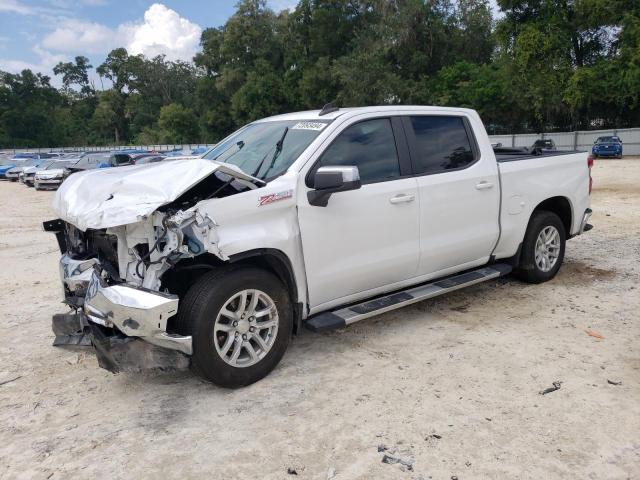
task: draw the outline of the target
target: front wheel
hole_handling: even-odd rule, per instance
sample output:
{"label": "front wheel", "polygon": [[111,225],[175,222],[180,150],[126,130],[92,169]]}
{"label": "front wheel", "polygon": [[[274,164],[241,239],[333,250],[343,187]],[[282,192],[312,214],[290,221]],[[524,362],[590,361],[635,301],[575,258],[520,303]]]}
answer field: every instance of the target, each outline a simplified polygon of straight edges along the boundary
{"label": "front wheel", "polygon": [[541,283],[552,279],[557,273],[563,261],[566,241],[566,231],[563,223],[556,213],[546,211],[535,211],[531,217],[523,242],[519,266],[514,270],[514,274],[520,279],[530,283]]}
{"label": "front wheel", "polygon": [[230,267],[206,274],[190,288],[179,308],[177,324],[180,333],[193,336],[193,352],[192,363],[195,370],[207,379],[220,386],[234,388],[248,385],[261,379],[274,369],[283,356],[290,340],[293,322],[292,306],[285,287],[275,275],[264,270],[252,267]]}

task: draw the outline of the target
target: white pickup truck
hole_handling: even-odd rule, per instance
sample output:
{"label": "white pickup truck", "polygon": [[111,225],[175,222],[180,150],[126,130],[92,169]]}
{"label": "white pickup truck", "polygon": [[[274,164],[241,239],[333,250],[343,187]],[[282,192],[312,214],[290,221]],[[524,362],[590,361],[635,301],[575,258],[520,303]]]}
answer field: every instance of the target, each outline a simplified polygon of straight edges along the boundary
{"label": "white pickup truck", "polygon": [[45,223],[45,230],[55,232],[62,252],[60,267],[66,303],[74,309],[68,314],[54,315],[55,345],[92,344],[101,366],[116,371],[165,363],[191,364],[203,377],[229,388],[251,384],[268,374],[282,358],[292,335],[304,326],[319,333],[512,272],[523,281],[537,283],[552,279],[562,264],[566,240],[589,229],[592,160],[583,152],[555,152],[537,155],[514,151],[494,152],[478,113],[468,109],[418,106],[373,107],[340,109],[331,106],[319,111],[298,112],[259,120],[236,131],[200,158],[79,173],[68,178],[57,192],[53,205],[60,218]]}

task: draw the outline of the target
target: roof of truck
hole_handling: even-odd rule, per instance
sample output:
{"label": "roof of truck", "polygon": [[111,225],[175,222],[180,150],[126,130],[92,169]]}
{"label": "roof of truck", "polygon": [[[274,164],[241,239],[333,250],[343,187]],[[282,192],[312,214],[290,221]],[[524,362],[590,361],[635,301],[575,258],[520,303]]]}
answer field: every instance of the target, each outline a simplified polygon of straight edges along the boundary
{"label": "roof of truck", "polygon": [[350,107],[338,109],[320,116],[321,110],[314,110],[295,112],[273,116],[259,120],[259,122],[266,121],[289,120],[332,120],[348,113],[358,114],[365,113],[372,113],[388,111],[396,111],[400,110],[415,111],[448,112],[473,111],[468,109],[455,107],[427,106],[417,105],[388,105],[384,106]]}

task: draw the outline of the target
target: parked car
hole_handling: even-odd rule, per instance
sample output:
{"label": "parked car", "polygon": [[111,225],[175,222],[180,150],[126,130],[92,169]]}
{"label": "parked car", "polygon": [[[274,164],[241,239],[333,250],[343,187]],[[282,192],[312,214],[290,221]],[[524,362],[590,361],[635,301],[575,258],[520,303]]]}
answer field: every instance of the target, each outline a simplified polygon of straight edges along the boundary
{"label": "parked car", "polygon": [[597,138],[592,148],[592,153],[596,158],[601,157],[609,157],[622,158],[623,150],[622,142],[618,136],[603,136]]}
{"label": "parked car", "polygon": [[208,151],[209,149],[210,151],[210,147],[200,146],[201,147],[197,147],[191,150],[190,154],[194,156],[198,156],[202,155]]}
{"label": "parked car", "polygon": [[111,166],[109,160],[112,152],[89,152],[82,155],[77,163],[69,167],[69,171],[73,172],[96,169],[99,168],[108,168]]}
{"label": "parked car", "polygon": [[566,241],[590,228],[591,161],[584,152],[547,156],[524,153],[495,155],[480,117],[475,111],[460,108],[388,106],[292,113],[256,121],[230,135],[204,157],[92,172],[67,178],[56,194],[53,206],[60,218],[44,223],[45,230],[55,232],[61,251],[60,270],[66,303],[79,313],[53,316],[57,344],[74,343],[87,331],[102,367],[115,371],[167,362],[184,363],[186,358],[206,378],[225,387],[245,386],[267,375],[283,357],[292,334],[304,326],[314,331],[326,331],[512,272],[525,282],[538,283],[553,279],[563,262]]}
{"label": "parked car", "polygon": [[62,182],[71,174],[82,171],[109,167],[108,160],[110,152],[94,152],[92,153],[77,153],[66,156],[63,160],[59,160],[56,165],[51,165],[47,170],[38,169],[34,177],[34,186],[36,190],[57,189]]}
{"label": "parked car", "polygon": [[540,139],[536,140],[530,148],[530,152],[539,153],[554,152],[558,150],[555,143],[552,139]]}
{"label": "parked car", "polygon": [[38,154],[37,158],[26,158],[26,159],[14,157],[16,158],[15,162],[15,166],[5,171],[5,178],[9,180],[14,182],[18,181],[21,173],[25,168],[32,167],[38,167],[45,162],[45,159],[41,159]]}
{"label": "parked car", "polygon": [[56,189],[70,173],[69,168],[78,163],[80,156],[67,156],[60,160],[48,162],[40,167],[32,169],[27,169],[23,170],[24,182],[27,186],[33,186],[37,190],[52,189]]}
{"label": "parked car", "polygon": [[16,153],[18,154],[9,155],[5,158],[1,160],[0,165],[0,178],[7,179],[6,174],[8,171],[20,165],[27,160],[31,160],[39,158],[38,154],[34,153]]}
{"label": "parked car", "polygon": [[[135,150],[137,151],[132,151],[124,152],[122,151],[112,152],[109,158],[109,163],[111,167],[115,167],[131,165],[138,164],[138,161],[144,158],[149,157],[153,157],[160,158],[155,161],[159,161],[163,158],[159,154],[145,151]],[[152,162],[149,159],[148,162]]]}
{"label": "parked car", "polygon": [[7,157],[0,159],[0,179],[6,179],[5,175],[7,171],[15,167],[16,165],[15,160],[12,160],[14,159],[10,157]]}
{"label": "parked car", "polygon": [[155,163],[163,161],[166,157],[160,154],[156,153],[152,153],[148,154],[141,154],[134,156],[133,160],[135,165],[140,165],[144,164]]}

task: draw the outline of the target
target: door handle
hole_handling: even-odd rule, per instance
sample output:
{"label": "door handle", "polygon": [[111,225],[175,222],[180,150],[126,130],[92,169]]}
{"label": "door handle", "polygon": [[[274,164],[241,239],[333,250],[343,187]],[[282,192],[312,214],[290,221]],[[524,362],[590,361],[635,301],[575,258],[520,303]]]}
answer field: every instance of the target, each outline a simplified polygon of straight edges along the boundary
{"label": "door handle", "polygon": [[389,199],[390,203],[395,204],[403,203],[407,203],[411,202],[415,200],[415,195],[411,194],[399,194]]}
{"label": "door handle", "polygon": [[476,184],[475,188],[478,190],[483,190],[493,188],[493,183],[492,183],[485,181],[481,181],[480,183]]}

